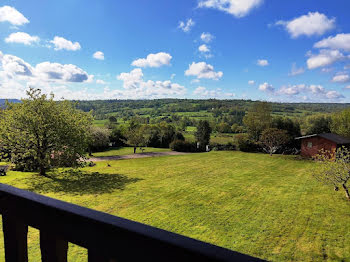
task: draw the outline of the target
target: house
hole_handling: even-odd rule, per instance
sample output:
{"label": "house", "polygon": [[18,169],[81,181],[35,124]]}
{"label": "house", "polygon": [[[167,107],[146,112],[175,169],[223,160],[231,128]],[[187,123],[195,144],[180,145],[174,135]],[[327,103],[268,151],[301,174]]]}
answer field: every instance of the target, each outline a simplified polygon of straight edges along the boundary
{"label": "house", "polygon": [[301,155],[304,157],[312,157],[318,154],[320,150],[331,151],[335,151],[338,147],[345,146],[350,146],[350,139],[348,139],[339,135],[331,133],[324,133],[322,134],[316,134],[304,136],[296,138],[294,139],[299,140],[301,140]]}

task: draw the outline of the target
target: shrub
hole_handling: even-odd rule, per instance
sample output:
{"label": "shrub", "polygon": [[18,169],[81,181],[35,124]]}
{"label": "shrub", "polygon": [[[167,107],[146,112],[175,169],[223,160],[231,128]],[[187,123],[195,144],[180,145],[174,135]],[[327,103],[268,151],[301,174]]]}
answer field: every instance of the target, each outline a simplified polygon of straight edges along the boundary
{"label": "shrub", "polygon": [[182,140],[175,140],[170,144],[170,148],[172,151],[183,152],[197,152],[197,150],[196,143],[184,141]]}
{"label": "shrub", "polygon": [[240,151],[247,152],[255,152],[259,151],[260,148],[258,144],[257,144],[252,140],[251,140],[247,134],[239,134],[235,136],[235,139],[236,145]]}
{"label": "shrub", "polygon": [[230,142],[226,144],[212,143],[210,144],[210,148],[215,151],[235,151],[236,149],[236,145],[235,145]]}

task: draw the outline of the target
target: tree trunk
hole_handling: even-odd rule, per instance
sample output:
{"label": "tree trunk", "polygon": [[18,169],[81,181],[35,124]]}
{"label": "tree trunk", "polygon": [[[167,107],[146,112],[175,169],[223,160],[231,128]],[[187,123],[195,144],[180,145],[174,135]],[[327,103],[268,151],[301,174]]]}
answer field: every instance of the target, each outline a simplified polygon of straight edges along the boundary
{"label": "tree trunk", "polygon": [[342,184],[342,186],[345,191],[347,199],[350,200],[350,195],[347,187],[346,184]]}
{"label": "tree trunk", "polygon": [[41,176],[46,176],[46,170],[44,166],[42,165],[40,165],[39,170],[40,177]]}
{"label": "tree trunk", "polygon": [[134,147],[134,155],[136,153],[136,149],[138,148]]}

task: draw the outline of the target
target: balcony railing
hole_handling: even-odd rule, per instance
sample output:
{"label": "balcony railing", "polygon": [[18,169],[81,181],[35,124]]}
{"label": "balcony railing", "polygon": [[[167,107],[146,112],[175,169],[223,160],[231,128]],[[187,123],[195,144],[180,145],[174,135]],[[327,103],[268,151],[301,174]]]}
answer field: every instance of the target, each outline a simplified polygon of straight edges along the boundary
{"label": "balcony railing", "polygon": [[62,262],[67,261],[68,241],[88,249],[88,262],[140,261],[262,261],[259,259],[166,231],[118,217],[50,198],[6,185],[0,183],[0,212],[2,216],[4,237],[5,255],[6,262],[28,262],[27,240],[28,226],[34,227],[40,231],[40,245],[42,261],[47,262]]}

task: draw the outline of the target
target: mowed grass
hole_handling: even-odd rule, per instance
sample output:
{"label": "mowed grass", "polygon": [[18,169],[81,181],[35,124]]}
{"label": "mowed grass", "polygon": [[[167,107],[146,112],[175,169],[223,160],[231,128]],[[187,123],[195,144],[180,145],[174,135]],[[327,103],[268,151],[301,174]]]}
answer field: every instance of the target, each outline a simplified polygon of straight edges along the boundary
{"label": "mowed grass", "polygon": [[[111,156],[130,155],[134,153],[133,148],[134,147],[122,147],[118,148],[112,148],[108,150],[100,152],[96,152],[92,154],[95,157]],[[144,153],[157,152],[167,152],[171,150],[167,148],[157,148],[147,147],[143,147],[143,151]],[[138,146],[136,152],[136,153],[140,153],[142,152],[140,148]]]}
{"label": "mowed grass", "polygon": [[[321,185],[308,174],[313,162],[299,160],[291,156],[255,154],[236,152],[211,152],[207,153],[116,161],[109,161],[110,167],[104,162],[99,162],[96,166],[74,171],[56,172],[55,179],[43,178],[31,173],[9,172],[8,176],[0,178],[2,182],[49,196],[171,231],[250,255],[273,261],[350,261],[350,204],[345,199],[342,192],[334,192],[332,188]],[[30,229],[29,239],[30,261],[39,261],[38,232]],[[69,252],[70,261],[86,261],[86,250],[72,245]],[[0,261],[4,261],[2,249],[0,251]]]}

